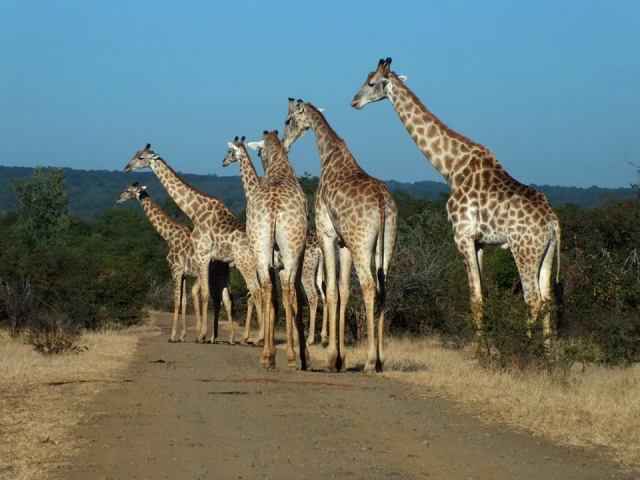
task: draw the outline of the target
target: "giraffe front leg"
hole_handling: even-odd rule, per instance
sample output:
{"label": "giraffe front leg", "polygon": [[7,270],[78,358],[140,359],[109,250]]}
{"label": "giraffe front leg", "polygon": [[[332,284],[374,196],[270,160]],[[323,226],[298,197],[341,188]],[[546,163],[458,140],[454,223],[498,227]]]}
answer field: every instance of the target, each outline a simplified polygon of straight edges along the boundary
{"label": "giraffe front leg", "polygon": [[273,329],[275,324],[275,311],[273,303],[272,286],[270,279],[263,286],[262,297],[263,295],[263,312],[264,334],[264,341],[263,350],[261,358],[261,367],[269,369],[275,368],[275,347],[273,338],[275,333]]}
{"label": "giraffe front leg", "polygon": [[232,305],[231,298],[229,292],[229,288],[225,287],[222,292],[222,299],[225,309],[227,316],[228,321],[229,337],[229,342],[231,345],[235,344],[235,335],[233,319],[232,314]]}
{"label": "giraffe front leg", "polygon": [[255,304],[255,309],[258,322],[258,336],[254,342],[253,341],[254,345],[259,346],[264,344],[265,330],[265,324],[263,315],[262,302],[262,291],[258,288]]}
{"label": "giraffe front leg", "polygon": [[191,290],[194,309],[195,323],[195,327],[196,335],[198,335],[200,331],[201,327],[200,308],[200,294],[199,296],[200,288],[200,283],[197,278]]}
{"label": "giraffe front leg", "polygon": [[186,309],[187,305],[186,284],[186,277],[182,275],[181,288],[181,325],[182,329],[180,337],[180,342],[184,342],[186,337],[187,330],[186,321]]}
{"label": "giraffe front leg", "polygon": [[318,299],[317,296],[312,296],[309,300],[309,307],[310,317],[308,337],[306,342],[309,347],[315,343],[315,328],[318,303]]}
{"label": "giraffe front leg", "polygon": [[200,314],[201,318],[200,325],[200,329],[196,342],[204,343],[207,335],[208,325],[208,305],[210,292],[209,292],[208,269],[208,262],[205,264],[200,266],[199,273],[200,292],[201,302],[201,307]]}
{"label": "giraffe front leg", "polygon": [[249,340],[250,332],[250,326],[254,305],[254,298],[250,291],[248,296],[247,303],[247,308],[244,331],[242,338],[240,342],[241,345],[247,345]]}
{"label": "giraffe front leg", "polygon": [[334,239],[329,237],[321,236],[322,248],[325,270],[326,292],[326,300],[325,307],[327,311],[327,319],[329,327],[329,333],[327,345],[326,370],[330,372],[337,372],[337,356],[338,358],[336,327],[337,301],[336,274],[336,262],[334,249],[335,243]]}
{"label": "giraffe front leg", "polygon": [[181,274],[174,273],[173,278],[174,290],[173,313],[172,331],[170,337],[169,342],[175,342],[176,340],[177,328],[179,312],[181,300],[182,276]]}
{"label": "giraffe front leg", "polygon": [[482,320],[482,293],[480,268],[475,240],[469,237],[455,238],[458,249],[462,256],[467,271],[470,296],[471,310],[477,337],[481,339],[483,327]]}
{"label": "giraffe front leg", "polygon": [[286,352],[287,361],[289,368],[296,368],[295,338],[293,325],[292,310],[292,301],[291,282],[284,275],[281,277],[282,283],[283,299],[283,303],[285,310],[287,347]]}
{"label": "giraffe front leg", "polygon": [[341,247],[339,251],[340,267],[340,273],[339,292],[340,296],[339,305],[339,363],[338,370],[342,372],[346,371],[346,358],[345,333],[346,311],[350,295],[350,279],[352,264],[352,257],[350,251],[345,247]]}

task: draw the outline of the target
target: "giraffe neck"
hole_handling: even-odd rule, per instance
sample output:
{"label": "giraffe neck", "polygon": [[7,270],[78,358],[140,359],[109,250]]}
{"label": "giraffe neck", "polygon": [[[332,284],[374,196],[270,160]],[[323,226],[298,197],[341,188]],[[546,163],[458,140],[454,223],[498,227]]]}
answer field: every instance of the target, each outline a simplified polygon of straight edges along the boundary
{"label": "giraffe neck", "polygon": [[202,204],[208,200],[218,200],[213,197],[207,196],[195,190],[184,181],[161,157],[157,156],[151,163],[151,167],[161,183],[178,206],[192,221],[196,221],[196,214]]}
{"label": "giraffe neck", "polygon": [[321,162],[321,172],[324,172],[332,167],[336,166],[335,163],[339,159],[342,164],[347,163],[357,165],[357,163],[351,154],[341,156],[331,155],[332,151],[340,147],[346,147],[344,142],[329,125],[323,114],[310,104],[305,104],[305,108],[309,111],[310,128],[314,131],[318,150]]}
{"label": "giraffe neck", "polygon": [[266,149],[266,154],[268,159],[267,164],[267,168],[265,172],[265,179],[270,178],[286,176],[293,176],[295,179],[295,171],[287,156],[283,151],[281,145],[267,144]]}
{"label": "giraffe neck", "polygon": [[166,241],[171,240],[172,227],[177,223],[176,220],[171,217],[163,210],[160,207],[149,195],[141,196],[138,200],[149,221],[154,228],[162,237]]}
{"label": "giraffe neck", "polygon": [[248,201],[255,190],[259,187],[260,181],[257,171],[245,147],[241,147],[244,149],[244,153],[239,156],[241,178],[245,195]]}
{"label": "giraffe neck", "polygon": [[400,119],[411,137],[427,159],[436,168],[452,187],[452,179],[455,173],[466,165],[465,157],[472,149],[485,148],[478,144],[450,129],[425,107],[423,103],[416,96],[395,73],[391,73],[389,82],[386,87],[387,95]]}

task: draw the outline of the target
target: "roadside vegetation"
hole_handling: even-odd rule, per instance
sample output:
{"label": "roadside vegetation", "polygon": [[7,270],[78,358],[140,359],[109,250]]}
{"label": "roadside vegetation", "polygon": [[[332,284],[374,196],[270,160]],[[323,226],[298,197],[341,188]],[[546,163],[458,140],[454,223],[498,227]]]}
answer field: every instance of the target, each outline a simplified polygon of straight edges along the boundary
{"label": "roadside vegetation", "polygon": [[[400,219],[398,245],[387,284],[388,374],[410,382],[428,394],[444,394],[484,414],[572,444],[606,446],[621,463],[633,464],[638,456],[640,421],[640,373],[640,194],[587,209],[572,204],[558,208],[562,229],[561,283],[556,288],[558,303],[554,310],[557,337],[547,354],[539,327],[530,339],[526,330],[526,311],[516,268],[509,251],[490,247],[485,255],[484,282],[484,342],[477,344],[471,324],[466,274],[453,241],[444,206],[445,200],[420,200],[400,191],[395,193]],[[87,357],[99,342],[86,341],[94,333],[139,324],[145,317],[145,307],[170,308],[171,302],[165,247],[140,210],[128,208],[111,209],[92,222],[69,215],[67,193],[61,169],[35,170],[33,177],[13,183],[18,210],[0,215],[0,325],[6,338],[31,352],[32,360],[54,366],[63,359]],[[359,366],[359,344],[365,339],[364,314],[357,280],[354,276],[348,314],[348,326],[353,353],[348,357],[349,366]],[[232,278],[236,312],[244,312],[247,290],[236,271]],[[300,180],[306,194],[312,199],[318,179],[305,174]],[[184,220],[175,205],[166,201],[163,207]],[[11,383],[15,377],[5,371],[0,379]],[[314,356],[321,356],[320,347],[314,347]],[[87,202],[91,202],[91,191],[85,192]]]}

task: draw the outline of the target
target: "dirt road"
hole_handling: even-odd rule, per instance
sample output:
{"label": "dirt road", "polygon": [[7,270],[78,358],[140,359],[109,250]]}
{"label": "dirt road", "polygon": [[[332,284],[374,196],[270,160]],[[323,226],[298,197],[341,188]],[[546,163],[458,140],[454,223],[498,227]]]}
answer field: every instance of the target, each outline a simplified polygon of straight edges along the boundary
{"label": "dirt road", "polygon": [[[362,479],[575,479],[636,478],[619,471],[613,464],[591,452],[555,446],[543,440],[497,425],[486,425],[444,399],[423,398],[411,387],[399,382],[360,373],[334,374],[289,371],[282,352],[278,351],[278,370],[264,371],[258,367],[260,348],[224,345],[167,344],[169,315],[153,314],[165,334],[145,339],[121,386],[102,395],[94,405],[94,419],[76,432],[84,446],[67,471],[59,472],[58,479],[314,479],[337,478]],[[320,359],[313,359],[312,367],[321,366]]]}

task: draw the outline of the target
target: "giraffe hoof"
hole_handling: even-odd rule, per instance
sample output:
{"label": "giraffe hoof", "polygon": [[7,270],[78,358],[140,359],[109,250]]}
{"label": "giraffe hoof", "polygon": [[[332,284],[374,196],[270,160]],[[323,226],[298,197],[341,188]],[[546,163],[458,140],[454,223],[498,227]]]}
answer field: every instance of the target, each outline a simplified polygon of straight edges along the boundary
{"label": "giraffe hoof", "polygon": [[261,361],[260,363],[263,368],[268,369],[274,369],[275,367],[275,356],[271,357],[272,356],[261,357]]}
{"label": "giraffe hoof", "polygon": [[240,345],[245,346],[249,344],[248,341],[248,339],[244,338],[246,339],[241,339],[239,343]]}
{"label": "giraffe hoof", "polygon": [[326,348],[327,347],[329,342],[328,343],[328,339],[324,338],[326,339],[322,339],[321,342],[322,347]]}
{"label": "giraffe hoof", "polygon": [[366,362],[364,366],[364,373],[367,374],[375,374],[376,372],[376,368],[375,363],[367,362]]}
{"label": "giraffe hoof", "polygon": [[171,338],[169,338],[168,341],[168,343],[175,343],[175,340]]}

